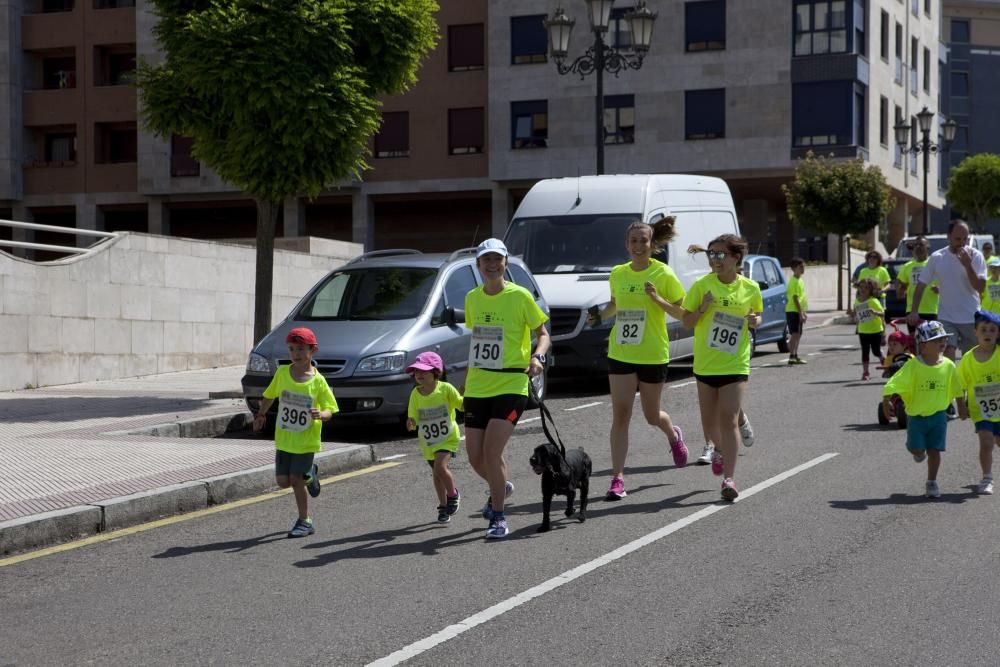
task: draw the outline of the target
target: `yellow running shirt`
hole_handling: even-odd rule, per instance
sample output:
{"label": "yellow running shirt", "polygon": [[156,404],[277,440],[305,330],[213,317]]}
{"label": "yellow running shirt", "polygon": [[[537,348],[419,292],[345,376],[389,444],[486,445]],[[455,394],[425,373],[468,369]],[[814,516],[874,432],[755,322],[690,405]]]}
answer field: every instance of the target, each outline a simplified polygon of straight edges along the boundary
{"label": "yellow running shirt", "polygon": [[902,368],[893,375],[883,389],[883,396],[899,395],[904,402],[906,415],[927,417],[942,411],[948,407],[953,399],[962,397],[963,392],[957,369],[951,359],[943,358],[934,366],[929,366],[918,356],[912,358],[904,364]]}
{"label": "yellow running shirt", "polygon": [[857,321],[857,333],[864,334],[880,333],[884,330],[883,307],[880,301],[874,298],[871,298],[864,302],[855,299],[853,306]]}
{"label": "yellow running shirt", "polygon": [[[898,280],[907,285],[906,292],[906,312],[911,313],[914,293],[921,273],[927,265],[927,260],[922,261],[912,260],[903,265],[898,274]],[[939,294],[930,287],[938,285],[939,281],[935,279],[932,284],[925,287],[917,313],[935,316],[938,312]]]}
{"label": "yellow running shirt", "polygon": [[483,398],[507,394],[528,396],[528,377],[526,373],[496,372],[501,369],[527,369],[530,363],[531,345],[531,332],[548,320],[548,316],[541,310],[527,289],[507,281],[502,291],[495,295],[486,295],[482,285],[470,291],[465,297],[465,326],[474,333],[470,344],[469,365],[465,396]]}
{"label": "yellow running shirt", "polygon": [[437,451],[457,452],[460,440],[460,435],[454,412],[462,408],[463,400],[456,388],[447,382],[438,381],[433,391],[428,395],[423,395],[417,386],[411,391],[408,407],[408,417],[417,422],[417,433],[423,458],[432,462]]}
{"label": "yellow running shirt", "polygon": [[263,393],[264,398],[279,400],[275,432],[275,449],[295,454],[312,453],[321,451],[321,442],[322,420],[313,420],[309,412],[312,407],[336,413],[340,410],[334,396],[325,378],[317,370],[308,381],[303,383],[297,382],[292,378],[289,365],[283,365],[278,368],[270,383]]}
{"label": "yellow running shirt", "polygon": [[682,285],[671,267],[655,259],[650,259],[650,266],[640,272],[634,271],[629,263],[618,265],[612,269],[609,280],[611,294],[615,302],[616,319],[610,333],[608,344],[608,357],[615,360],[635,364],[664,364],[669,362],[669,343],[666,324],[666,314],[645,291],[645,282],[652,282],[660,296],[669,303],[681,301],[685,294]]}
{"label": "yellow running shirt", "polygon": [[981,308],[1000,315],[1000,281],[987,279],[985,288],[981,296]]}
{"label": "yellow running shirt", "polygon": [[967,394],[970,416],[974,422],[986,420],[1000,423],[1000,348],[996,348],[987,362],[980,362],[975,359],[974,352],[978,348],[974,347],[963,355],[958,366],[960,381]]}
{"label": "yellow running shirt", "polygon": [[759,284],[739,274],[731,284],[721,283],[714,272],[701,277],[692,285],[683,302],[683,309],[696,313],[701,305],[704,296],[708,291],[713,294],[714,302],[700,318],[695,328],[694,357],[694,374],[699,375],[749,375],[750,359],[750,337],[746,317],[750,312],[759,313],[764,309]]}
{"label": "yellow running shirt", "polygon": [[800,309],[796,306],[794,297],[798,296],[801,305],[808,310],[808,303],[806,297],[804,283],[801,278],[793,275],[789,278],[786,290],[786,296],[787,300],[786,305],[785,312],[799,313]]}
{"label": "yellow running shirt", "polygon": [[868,278],[873,278],[882,290],[892,281],[890,275],[887,269],[883,266],[879,266],[873,269],[866,266],[859,271],[858,280]]}

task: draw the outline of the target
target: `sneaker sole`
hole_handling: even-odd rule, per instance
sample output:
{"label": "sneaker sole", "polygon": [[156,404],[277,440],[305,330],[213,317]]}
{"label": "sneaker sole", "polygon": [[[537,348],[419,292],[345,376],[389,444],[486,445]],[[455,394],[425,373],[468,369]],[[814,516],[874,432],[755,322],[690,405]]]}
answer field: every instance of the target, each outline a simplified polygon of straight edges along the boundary
{"label": "sneaker sole", "polygon": [[502,534],[496,534],[487,532],[486,539],[502,539],[506,538],[509,534],[509,528]]}
{"label": "sneaker sole", "polygon": [[735,500],[739,495],[738,491],[734,488],[728,487],[724,487],[721,492],[721,495],[724,500],[731,502]]}
{"label": "sneaker sole", "polygon": [[606,501],[613,502],[619,501],[627,496],[627,492],[623,491],[620,495],[609,492],[606,494],[605,499]]}

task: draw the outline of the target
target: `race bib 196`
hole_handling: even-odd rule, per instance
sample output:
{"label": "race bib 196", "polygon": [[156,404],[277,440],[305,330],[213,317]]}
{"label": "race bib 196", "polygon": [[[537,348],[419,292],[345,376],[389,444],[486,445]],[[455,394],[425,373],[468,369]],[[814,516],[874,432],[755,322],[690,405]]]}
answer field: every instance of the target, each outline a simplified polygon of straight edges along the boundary
{"label": "race bib 196", "polygon": [[470,365],[475,368],[498,370],[503,368],[503,355],[504,349],[503,326],[477,326],[473,328],[472,338],[470,344]]}
{"label": "race bib 196", "polygon": [[284,431],[297,433],[305,431],[313,421],[310,413],[313,403],[311,395],[295,393],[286,390],[281,393],[277,426]]}
{"label": "race bib 196", "polygon": [[978,385],[974,387],[974,394],[976,402],[982,413],[984,419],[988,420],[1000,417],[1000,384],[991,384],[987,385]]}
{"label": "race bib 196", "polygon": [[715,349],[728,354],[735,355],[738,349],[745,319],[737,316],[716,311],[713,315],[708,338],[708,347]]}
{"label": "race bib 196", "polygon": [[620,345],[639,345],[642,341],[644,333],[646,314],[646,310],[621,310],[616,313],[616,342]]}
{"label": "race bib 196", "polygon": [[431,445],[441,442],[450,435],[450,418],[448,406],[441,405],[429,408],[419,408],[418,413],[419,420],[418,431],[420,437],[426,444]]}

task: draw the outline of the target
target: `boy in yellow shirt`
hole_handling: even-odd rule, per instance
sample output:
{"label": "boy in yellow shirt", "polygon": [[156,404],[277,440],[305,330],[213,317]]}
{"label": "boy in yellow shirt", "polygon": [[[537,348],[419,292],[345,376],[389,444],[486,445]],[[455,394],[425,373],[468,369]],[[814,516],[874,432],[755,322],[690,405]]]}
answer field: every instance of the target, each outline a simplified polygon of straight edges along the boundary
{"label": "boy in yellow shirt", "polygon": [[802,279],[805,269],[805,261],[798,257],[793,257],[789,265],[793,273],[787,284],[786,320],[789,332],[789,352],[788,365],[803,365],[808,363],[798,357],[798,348],[807,317],[807,303],[804,284]]}
{"label": "boy in yellow shirt", "polygon": [[1000,446],[1000,355],[997,348],[997,341],[1000,334],[1000,316],[983,308],[975,313],[975,331],[978,345],[963,355],[958,367],[960,379],[967,393],[968,412],[959,416],[964,419],[971,415],[979,442],[979,459],[983,476],[976,488],[978,494],[993,494],[992,460],[994,446]]}
{"label": "boy in yellow shirt", "polygon": [[928,474],[925,489],[926,498],[939,498],[941,494],[937,480],[942,454],[945,450],[948,417],[946,411],[953,399],[958,399],[959,415],[967,415],[966,406],[957,368],[953,362],[943,356],[948,338],[948,333],[940,322],[932,320],[919,324],[916,333],[918,355],[907,362],[886,384],[883,391],[883,410],[890,419],[896,415],[892,395],[897,395],[903,400],[907,416],[907,447],[916,463],[927,459]]}
{"label": "boy in yellow shirt", "polygon": [[987,264],[988,274],[985,288],[981,295],[981,309],[1000,314],[1000,257],[993,256]]}

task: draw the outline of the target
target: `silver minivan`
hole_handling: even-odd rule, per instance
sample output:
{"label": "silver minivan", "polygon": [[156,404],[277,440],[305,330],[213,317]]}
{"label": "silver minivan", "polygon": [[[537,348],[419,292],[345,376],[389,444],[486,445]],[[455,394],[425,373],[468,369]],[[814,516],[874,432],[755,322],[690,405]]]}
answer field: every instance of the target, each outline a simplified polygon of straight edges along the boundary
{"label": "silver minivan", "polygon": [[[425,254],[415,250],[380,250],[367,253],[330,272],[309,291],[285,320],[278,325],[251,351],[242,383],[245,400],[250,410],[256,413],[265,389],[278,366],[290,363],[285,340],[290,328],[308,326],[317,336],[319,350],[312,361],[331,386],[340,408],[337,420],[360,419],[387,421],[405,418],[409,396],[415,383],[403,370],[423,351],[436,351],[445,362],[448,381],[458,387],[465,383],[471,334],[463,325],[465,294],[482,283],[475,262],[475,247],[446,254]],[[545,313],[549,312],[538,285],[522,261],[510,257],[507,279],[527,289]],[[537,392],[544,397],[548,377],[544,373],[533,380]]]}

